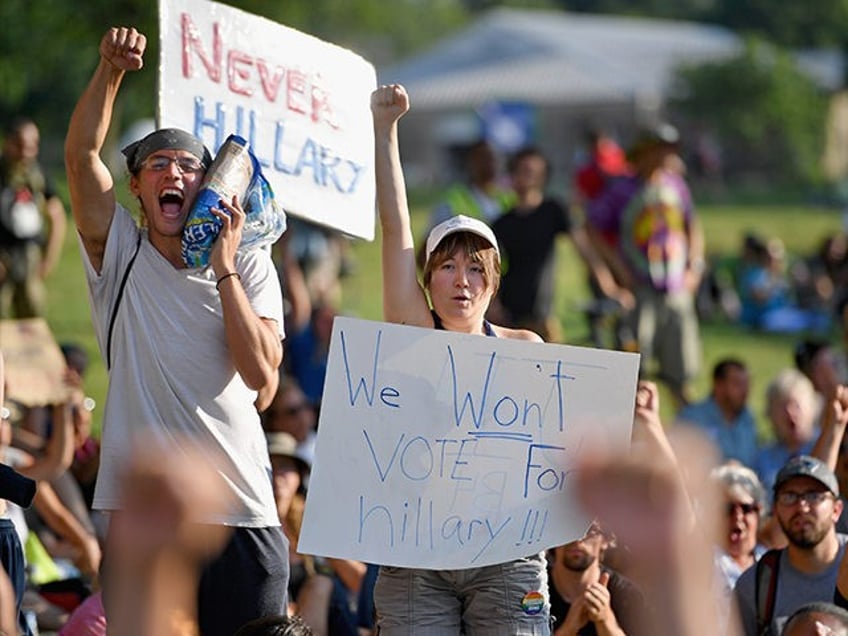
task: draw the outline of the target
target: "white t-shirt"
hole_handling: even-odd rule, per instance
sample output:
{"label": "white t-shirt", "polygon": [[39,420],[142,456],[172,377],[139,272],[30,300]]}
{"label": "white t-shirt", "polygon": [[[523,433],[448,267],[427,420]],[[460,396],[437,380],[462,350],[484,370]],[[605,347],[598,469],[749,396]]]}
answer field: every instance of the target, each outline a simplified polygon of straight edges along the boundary
{"label": "white t-shirt", "polygon": [[[198,446],[196,450],[217,453],[214,462],[239,504],[230,513],[207,522],[246,527],[279,526],[271,485],[270,461],[260,421],[253,404],[257,393],[246,386],[234,366],[226,344],[222,308],[212,267],[175,269],[149,242],[146,229],[139,229],[128,211],[118,204],[111,224],[100,274],[94,270],[81,244],[95,331],[104,360],[111,313],[123,277],[141,232],[141,245],[126,284],[113,330],[108,390],[104,412],[100,465],[94,499],[96,509],[113,510],[119,508],[118,476],[132,450],[136,434],[143,433],[169,446],[178,443]],[[235,264],[249,301],[257,315],[277,321],[281,339],[284,335],[282,292],[271,258],[263,249],[237,253]]]}

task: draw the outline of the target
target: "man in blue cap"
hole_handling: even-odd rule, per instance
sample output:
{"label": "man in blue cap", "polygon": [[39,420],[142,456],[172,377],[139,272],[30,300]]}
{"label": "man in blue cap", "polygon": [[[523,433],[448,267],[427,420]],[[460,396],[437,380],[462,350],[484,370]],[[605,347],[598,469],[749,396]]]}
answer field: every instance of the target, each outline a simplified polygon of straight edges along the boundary
{"label": "man in blue cap", "polygon": [[[147,38],[133,28],[109,29],[100,42],[100,60],[70,119],[65,154],[73,216],[77,227],[98,341],[110,370],[103,425],[101,460],[93,506],[120,515],[119,475],[140,435],[187,453],[213,457],[234,503],[227,513],[197,522],[234,527],[233,536],[221,555],[204,569],[198,601],[200,633],[232,635],[240,625],[258,616],[284,613],[288,572],[287,543],[279,527],[270,480],[270,461],[254,402],[259,394],[273,395],[282,358],[283,308],[279,281],[269,255],[264,250],[237,251],[246,217],[238,200],[222,201],[214,212],[222,224],[207,267],[186,268],[180,251],[184,224],[212,157],[199,139],[178,129],[158,130],[124,149],[130,176],[129,188],[141,207],[142,227],[138,227],[129,212],[117,203],[113,178],[101,157],[116,98],[126,72],[141,70]],[[122,565],[108,559],[104,576],[104,599],[108,615],[110,570]]]}

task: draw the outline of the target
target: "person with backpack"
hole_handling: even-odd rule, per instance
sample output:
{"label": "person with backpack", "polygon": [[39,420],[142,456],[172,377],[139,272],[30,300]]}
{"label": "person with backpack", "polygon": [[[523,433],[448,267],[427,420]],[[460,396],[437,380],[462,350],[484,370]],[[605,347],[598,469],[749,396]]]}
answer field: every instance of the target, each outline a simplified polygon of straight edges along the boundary
{"label": "person with backpack", "polygon": [[37,317],[44,315],[46,296],[43,281],[58,262],[65,236],[66,216],[64,205],[38,162],[40,140],[39,129],[31,119],[21,117],[11,121],[5,128],[2,155],[0,159],[0,319]]}
{"label": "person with backpack", "polygon": [[836,476],[823,461],[807,455],[800,455],[789,460],[778,473],[773,489],[773,513],[788,541],[786,548],[768,551],[760,560],[741,575],[735,587],[735,594],[744,633],[748,636],[780,634],[783,626],[796,609],[810,601],[832,601],[839,568],[848,536],[836,532],[836,522],[843,508]]}

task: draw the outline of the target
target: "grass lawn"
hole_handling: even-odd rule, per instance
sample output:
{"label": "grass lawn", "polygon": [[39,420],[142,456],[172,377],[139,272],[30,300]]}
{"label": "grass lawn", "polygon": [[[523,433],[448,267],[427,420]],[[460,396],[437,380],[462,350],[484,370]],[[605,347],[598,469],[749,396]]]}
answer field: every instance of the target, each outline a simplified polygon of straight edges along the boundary
{"label": "grass lawn", "polygon": [[[744,233],[753,229],[764,235],[782,237],[790,254],[805,254],[814,250],[824,237],[841,229],[841,214],[831,209],[786,205],[754,206],[706,205],[699,208],[705,231],[707,249],[710,254],[733,255],[738,252]],[[87,382],[88,392],[99,404],[95,412],[95,425],[99,427],[106,386],[105,366],[99,354],[91,326],[86,287],[75,232],[69,231],[60,265],[48,280],[49,296],[48,321],[58,341],[73,341],[82,344],[92,357]],[[753,376],[751,403],[763,427],[763,396],[767,382],[780,368],[792,364],[792,347],[797,337],[756,334],[727,323],[702,324],[704,360],[703,370],[695,385],[696,396],[704,395],[709,388],[709,373],[714,362],[726,355],[739,356],[748,362]],[[367,319],[381,320],[381,288],[379,234],[375,242],[355,241],[352,246],[357,268],[343,283],[343,313]],[[584,282],[585,270],[566,238],[560,245],[559,276],[555,302],[568,343],[585,344],[587,331],[580,307],[590,298]],[[416,231],[423,232],[427,209],[420,205],[414,212],[413,221]],[[664,416],[672,416],[667,395],[664,404]]]}

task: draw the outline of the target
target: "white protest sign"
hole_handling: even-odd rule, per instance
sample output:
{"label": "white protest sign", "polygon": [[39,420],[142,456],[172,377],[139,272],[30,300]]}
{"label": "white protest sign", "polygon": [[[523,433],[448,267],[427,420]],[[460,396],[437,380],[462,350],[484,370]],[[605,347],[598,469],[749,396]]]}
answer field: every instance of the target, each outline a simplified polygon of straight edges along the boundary
{"label": "white protest sign", "polygon": [[595,443],[610,448],[625,448],[630,441],[639,359],[638,354],[502,339],[344,318],[335,318],[313,467],[298,552],[355,559],[377,564],[435,569],[478,567],[522,557],[583,536],[589,522],[574,500],[570,476],[580,451]]}
{"label": "white protest sign", "polygon": [[280,204],[291,213],[369,240],[374,238],[375,202],[373,125],[370,110],[370,95],[377,83],[374,67],[355,53],[272,21],[209,0],[159,0],[160,49],[158,126],[177,127],[195,133],[214,153],[231,133],[245,137],[259,160]]}

